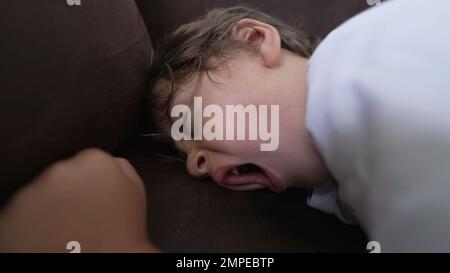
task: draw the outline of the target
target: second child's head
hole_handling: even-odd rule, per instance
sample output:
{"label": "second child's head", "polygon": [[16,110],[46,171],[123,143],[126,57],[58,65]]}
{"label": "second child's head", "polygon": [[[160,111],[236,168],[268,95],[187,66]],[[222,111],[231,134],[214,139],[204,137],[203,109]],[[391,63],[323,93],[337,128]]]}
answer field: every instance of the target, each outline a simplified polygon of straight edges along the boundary
{"label": "second child's head", "polygon": [[[150,102],[152,111],[152,117],[160,131],[171,137],[171,127],[175,121],[171,114],[171,109],[177,105],[186,105],[194,114],[194,97],[201,98],[203,106],[214,105],[226,110],[227,105],[259,106],[264,105],[278,105],[279,113],[278,119],[277,146],[274,151],[260,151],[262,139],[254,140],[182,139],[175,142],[176,147],[187,155],[186,166],[190,174],[196,177],[211,176],[216,183],[228,188],[238,190],[250,190],[262,188],[269,188],[277,192],[292,186],[303,187],[317,187],[326,179],[327,173],[320,156],[315,149],[305,125],[307,88],[306,83],[307,62],[313,51],[313,42],[298,28],[292,27],[262,12],[245,7],[233,7],[224,9],[214,9],[191,23],[183,25],[169,35],[159,44],[152,61]],[[202,117],[203,125],[214,115],[210,113]],[[247,114],[244,124],[248,125],[253,121]],[[224,125],[220,133],[226,135],[229,128]],[[269,122],[268,127],[273,126],[271,119],[267,118]],[[225,113],[221,118],[226,123]]]}

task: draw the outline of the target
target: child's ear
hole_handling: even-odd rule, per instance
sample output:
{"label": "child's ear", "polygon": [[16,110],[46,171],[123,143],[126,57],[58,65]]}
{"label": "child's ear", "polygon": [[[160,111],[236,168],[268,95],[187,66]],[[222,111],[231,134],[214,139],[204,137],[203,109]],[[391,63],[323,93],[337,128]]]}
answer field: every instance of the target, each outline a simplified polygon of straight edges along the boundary
{"label": "child's ear", "polygon": [[232,27],[231,34],[233,38],[241,40],[245,40],[253,44],[254,44],[264,61],[265,67],[272,67],[277,63],[281,53],[281,42],[279,33],[276,28],[268,24],[253,19],[249,19],[245,18],[240,20]]}

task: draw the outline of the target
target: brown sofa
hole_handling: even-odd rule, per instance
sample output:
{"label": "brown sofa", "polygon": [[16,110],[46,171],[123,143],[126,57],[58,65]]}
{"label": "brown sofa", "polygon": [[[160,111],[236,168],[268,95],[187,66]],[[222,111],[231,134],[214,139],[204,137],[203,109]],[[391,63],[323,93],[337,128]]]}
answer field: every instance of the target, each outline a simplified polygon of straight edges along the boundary
{"label": "brown sofa", "polygon": [[148,196],[149,237],[164,251],[192,252],[255,251],[290,252],[364,251],[366,238],[359,228],[345,225],[332,217],[305,206],[306,191],[300,190],[289,190],[278,195],[268,191],[246,192],[234,192],[218,187],[209,180],[195,180],[188,175],[182,163],[164,162],[154,156],[155,147],[136,135],[152,130],[147,119],[144,95],[152,49],[150,37],[154,44],[166,33],[182,23],[187,22],[211,8],[241,4],[257,7],[281,18],[289,23],[301,24],[311,35],[322,37],[347,18],[368,7],[364,0],[254,0],[250,1],[220,0],[165,1],[159,0],[113,0],[81,1],[81,6],[70,6],[64,1],[40,1],[11,0],[3,2],[0,11],[0,127],[0,199],[4,204],[12,194],[52,162],[67,157],[84,148],[98,147],[129,159],[144,180]]}

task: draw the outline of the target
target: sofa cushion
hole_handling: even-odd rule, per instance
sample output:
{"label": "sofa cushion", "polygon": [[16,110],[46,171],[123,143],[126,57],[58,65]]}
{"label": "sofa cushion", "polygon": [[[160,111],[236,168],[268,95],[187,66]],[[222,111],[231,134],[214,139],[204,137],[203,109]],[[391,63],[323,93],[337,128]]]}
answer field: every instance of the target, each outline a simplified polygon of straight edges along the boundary
{"label": "sofa cushion", "polygon": [[167,33],[175,29],[181,24],[190,22],[197,17],[204,14],[209,9],[220,7],[229,7],[235,5],[244,5],[257,8],[281,19],[285,22],[294,25],[303,25],[305,32],[322,38],[333,29],[348,18],[368,7],[367,1],[361,0],[348,0],[344,1],[340,0],[248,0],[244,1],[238,0],[197,0],[187,1],[183,0],[163,1],[135,0],[146,23],[150,34],[155,44]]}
{"label": "sofa cushion", "polygon": [[81,1],[81,5],[68,5],[66,1],[41,1],[12,0],[3,2],[0,11],[0,88],[1,92],[0,109],[0,197],[2,201],[21,185],[25,183],[51,162],[69,156],[83,148],[95,146],[111,151],[118,145],[120,141],[135,129],[145,87],[151,54],[150,40],[139,12],[133,0],[111,0]]}

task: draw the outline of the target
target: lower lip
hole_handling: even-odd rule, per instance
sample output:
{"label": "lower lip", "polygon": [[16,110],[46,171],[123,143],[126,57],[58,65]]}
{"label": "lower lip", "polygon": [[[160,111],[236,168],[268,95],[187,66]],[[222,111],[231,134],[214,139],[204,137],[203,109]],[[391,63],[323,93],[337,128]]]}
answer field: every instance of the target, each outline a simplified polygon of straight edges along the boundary
{"label": "lower lip", "polygon": [[239,183],[238,181],[230,182],[226,182],[224,181],[227,174],[229,170],[238,166],[240,165],[234,165],[232,166],[225,166],[218,169],[214,172],[213,176],[215,181],[220,181],[217,183],[227,186],[245,186],[253,184],[260,184],[269,187],[272,191],[277,192],[281,192],[284,188],[282,182],[278,179],[271,173],[267,171],[263,170],[265,177],[266,175],[265,180],[269,181],[266,183],[259,182]]}

